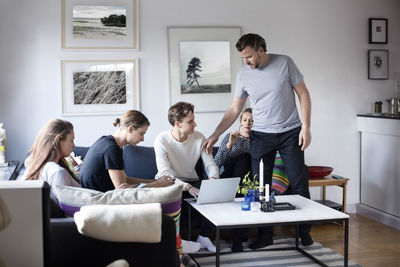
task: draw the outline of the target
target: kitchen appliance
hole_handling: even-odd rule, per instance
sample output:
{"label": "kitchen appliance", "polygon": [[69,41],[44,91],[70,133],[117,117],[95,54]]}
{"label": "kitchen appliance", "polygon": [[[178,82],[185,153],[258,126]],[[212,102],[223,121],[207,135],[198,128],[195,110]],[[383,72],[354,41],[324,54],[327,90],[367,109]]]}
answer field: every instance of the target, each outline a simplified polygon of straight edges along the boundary
{"label": "kitchen appliance", "polygon": [[399,116],[400,100],[399,98],[396,98],[394,97],[390,99],[387,99],[388,103],[388,114],[391,116]]}
{"label": "kitchen appliance", "polygon": [[376,101],[378,102],[375,102],[375,107],[374,112],[377,113],[382,113],[382,104],[384,104],[380,101]]}

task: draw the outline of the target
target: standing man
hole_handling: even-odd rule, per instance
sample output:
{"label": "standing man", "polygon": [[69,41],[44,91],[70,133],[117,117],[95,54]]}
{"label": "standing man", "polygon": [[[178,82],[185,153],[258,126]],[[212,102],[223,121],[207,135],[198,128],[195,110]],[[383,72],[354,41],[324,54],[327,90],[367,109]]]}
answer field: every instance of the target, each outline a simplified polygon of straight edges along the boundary
{"label": "standing man", "polygon": [[[206,139],[202,146],[209,154],[221,134],[227,130],[235,121],[243,108],[247,97],[250,97],[250,104],[253,110],[254,125],[250,134],[250,152],[252,159],[252,168],[253,174],[259,173],[259,162],[263,158],[265,183],[271,185],[274,162],[276,151],[279,150],[283,159],[291,186],[293,194],[297,194],[310,198],[308,179],[304,162],[304,151],[309,145],[311,141],[310,123],[311,111],[311,99],[301,73],[291,58],[287,56],[267,53],[265,39],[256,34],[251,33],[242,36],[235,46],[246,64],[239,71],[237,76],[235,94],[231,105],[225,113],[220,123],[210,137]],[[273,232],[272,227],[260,227],[258,233],[258,239],[249,246],[253,250],[273,244]],[[300,235],[302,244],[306,247],[314,243],[310,235],[310,225],[300,225]],[[300,102],[302,122],[298,114],[295,99],[295,92]]]}

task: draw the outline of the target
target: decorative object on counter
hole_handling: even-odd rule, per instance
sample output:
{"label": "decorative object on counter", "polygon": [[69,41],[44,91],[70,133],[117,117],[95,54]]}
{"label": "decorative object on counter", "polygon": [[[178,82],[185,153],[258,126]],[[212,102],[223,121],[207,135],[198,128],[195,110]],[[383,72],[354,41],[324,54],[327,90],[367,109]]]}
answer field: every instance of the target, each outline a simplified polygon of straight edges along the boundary
{"label": "decorative object on counter", "polygon": [[388,19],[384,18],[369,18],[369,43],[372,44],[387,44],[388,42]]}
{"label": "decorative object on counter", "polygon": [[374,113],[382,113],[382,104],[384,104],[380,101],[376,101],[375,104]]}
{"label": "decorative object on counter", "polygon": [[3,123],[0,123],[0,166],[8,166],[8,162],[6,162],[6,158],[7,144],[6,130],[3,127]]}
{"label": "decorative object on counter", "polygon": [[387,99],[388,103],[388,114],[391,116],[399,116],[400,100],[399,98],[394,97],[390,99]]}
{"label": "decorative object on counter", "polygon": [[330,174],[333,170],[333,168],[332,167],[324,166],[308,166],[309,179],[321,178],[326,176]]}
{"label": "decorative object on counter", "polygon": [[368,79],[375,80],[385,80],[389,78],[389,51],[387,50],[368,50]]}

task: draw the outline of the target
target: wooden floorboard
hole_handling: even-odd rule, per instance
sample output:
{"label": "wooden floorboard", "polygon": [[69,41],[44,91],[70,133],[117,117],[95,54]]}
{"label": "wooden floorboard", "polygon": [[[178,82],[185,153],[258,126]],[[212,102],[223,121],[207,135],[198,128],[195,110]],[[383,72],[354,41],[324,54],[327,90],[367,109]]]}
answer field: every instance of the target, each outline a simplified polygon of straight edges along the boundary
{"label": "wooden floorboard", "polygon": [[[349,227],[349,258],[364,267],[391,266],[400,266],[400,231],[362,216],[354,214],[350,214]],[[340,224],[329,223],[331,224],[314,225],[311,232],[313,239],[343,255],[343,237],[344,233],[343,228]]]}

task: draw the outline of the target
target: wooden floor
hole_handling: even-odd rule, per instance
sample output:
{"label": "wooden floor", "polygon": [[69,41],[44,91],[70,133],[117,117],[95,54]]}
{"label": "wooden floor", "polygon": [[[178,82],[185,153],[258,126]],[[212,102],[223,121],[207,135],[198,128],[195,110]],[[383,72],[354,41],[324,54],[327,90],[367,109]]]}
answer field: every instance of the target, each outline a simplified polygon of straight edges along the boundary
{"label": "wooden floor", "polygon": [[[364,267],[395,266],[400,266],[400,231],[362,216],[354,214],[350,214],[349,227],[349,258]],[[343,255],[343,239],[344,233],[342,225],[331,223],[330,224],[314,225],[311,232],[313,239]]]}

